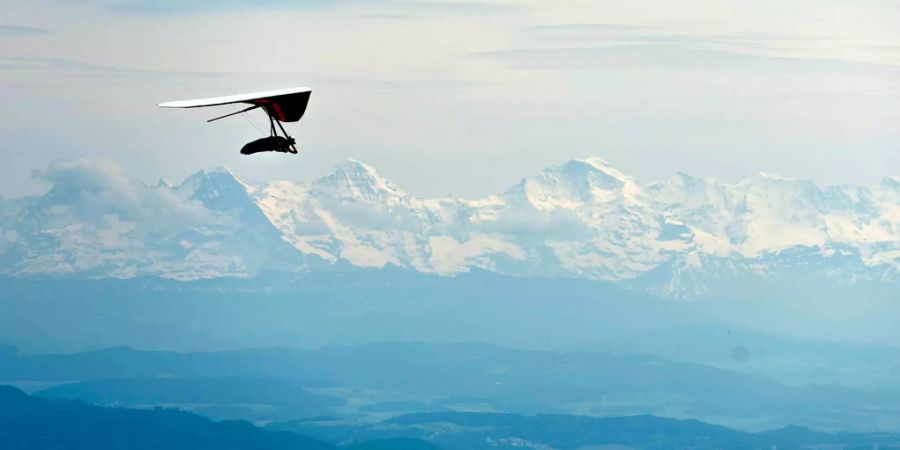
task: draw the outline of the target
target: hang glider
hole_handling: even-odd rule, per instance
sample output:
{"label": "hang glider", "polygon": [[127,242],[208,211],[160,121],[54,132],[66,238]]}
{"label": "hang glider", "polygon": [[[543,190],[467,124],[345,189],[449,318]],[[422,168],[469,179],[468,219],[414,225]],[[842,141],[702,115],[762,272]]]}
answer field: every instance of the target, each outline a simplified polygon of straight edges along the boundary
{"label": "hang glider", "polygon": [[[194,108],[218,106],[243,103],[251,105],[241,110],[210,119],[206,122],[210,122],[258,109],[262,109],[268,116],[270,128],[269,136],[254,141],[247,144],[241,149],[241,153],[247,155],[262,152],[273,151],[297,154],[296,141],[285,130],[282,122],[298,122],[306,111],[311,92],[309,88],[299,87],[293,88],[267,91],[201,99],[173,101],[161,103],[157,106],[165,108]],[[280,129],[281,135],[277,134]]]}

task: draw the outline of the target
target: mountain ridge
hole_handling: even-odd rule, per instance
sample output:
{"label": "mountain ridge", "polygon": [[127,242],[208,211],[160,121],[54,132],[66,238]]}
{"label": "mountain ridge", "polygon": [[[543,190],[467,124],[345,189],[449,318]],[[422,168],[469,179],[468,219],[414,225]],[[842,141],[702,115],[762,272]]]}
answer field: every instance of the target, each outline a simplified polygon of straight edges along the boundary
{"label": "mountain ridge", "polygon": [[349,158],[330,173],[309,182],[281,181],[250,183],[226,167],[199,171],[178,184],[160,183],[151,187],[133,180],[122,169],[108,163],[83,160],[58,162],[38,175],[54,185],[45,196],[4,200],[0,218],[0,272],[15,276],[44,275],[101,277],[160,276],[181,279],[250,275],[275,268],[301,271],[342,261],[361,267],[399,266],[427,273],[451,275],[476,268],[516,276],[562,276],[621,282],[633,288],[671,297],[692,298],[722,295],[721,289],[709,288],[732,279],[771,280],[788,275],[842,285],[858,283],[895,283],[900,275],[900,183],[892,176],[871,187],[843,185],[820,187],[808,181],[758,174],[730,184],[680,173],[663,180],[642,184],[597,157],[569,161],[525,178],[506,191],[480,199],[420,198],[395,185],[367,164]]}

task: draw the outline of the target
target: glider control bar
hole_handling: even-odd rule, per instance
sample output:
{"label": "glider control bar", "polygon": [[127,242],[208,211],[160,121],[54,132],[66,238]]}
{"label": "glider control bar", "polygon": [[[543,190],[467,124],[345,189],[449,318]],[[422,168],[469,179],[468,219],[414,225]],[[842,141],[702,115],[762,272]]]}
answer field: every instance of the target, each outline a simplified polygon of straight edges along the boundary
{"label": "glider control bar", "polygon": [[247,112],[260,107],[263,105],[254,105],[245,109],[214,118],[207,120],[207,122],[211,122],[214,121],[235,115]]}

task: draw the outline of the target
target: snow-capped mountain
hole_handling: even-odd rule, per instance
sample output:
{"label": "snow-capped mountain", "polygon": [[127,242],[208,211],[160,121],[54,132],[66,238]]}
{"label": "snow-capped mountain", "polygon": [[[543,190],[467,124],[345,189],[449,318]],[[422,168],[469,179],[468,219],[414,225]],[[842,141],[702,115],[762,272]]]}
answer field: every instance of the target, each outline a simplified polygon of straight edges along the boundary
{"label": "snow-capped mountain", "polygon": [[894,284],[900,276],[900,178],[892,177],[873,187],[843,186],[819,187],[812,183],[759,174],[733,184],[681,174],[645,185],[613,168],[599,157],[570,161],[524,179],[503,193],[482,199],[422,198],[403,191],[365,163],[349,159],[325,176],[309,182],[278,181],[254,186],[227,169],[200,171],[176,186],[163,182],[151,187],[132,180],[116,166],[89,161],[57,163],[38,175],[55,185],[45,196],[0,201],[0,272],[20,276],[40,274],[100,277],[160,276],[184,279],[224,276],[249,276],[264,270],[310,270],[339,261],[362,267],[400,266],[423,272],[450,275],[476,268],[512,275],[568,276],[621,282],[631,287],[680,298],[746,294],[747,286],[807,283],[841,286],[863,283]]}

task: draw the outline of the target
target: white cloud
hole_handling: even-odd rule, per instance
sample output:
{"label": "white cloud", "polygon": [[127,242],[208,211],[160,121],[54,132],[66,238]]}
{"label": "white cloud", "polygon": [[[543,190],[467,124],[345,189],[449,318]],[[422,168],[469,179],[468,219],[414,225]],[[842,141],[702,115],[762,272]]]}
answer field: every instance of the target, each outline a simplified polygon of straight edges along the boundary
{"label": "white cloud", "polygon": [[210,220],[208,212],[198,202],[190,202],[177,196],[172,190],[164,188],[159,189],[151,188],[131,178],[122,167],[111,161],[79,159],[55,161],[48,168],[34,172],[36,176],[54,186],[44,199],[47,203],[43,208],[53,208],[62,216],[76,216],[80,222],[96,222],[98,226],[121,221],[134,221],[150,228],[139,231],[154,232],[161,229],[174,230],[202,225]]}

